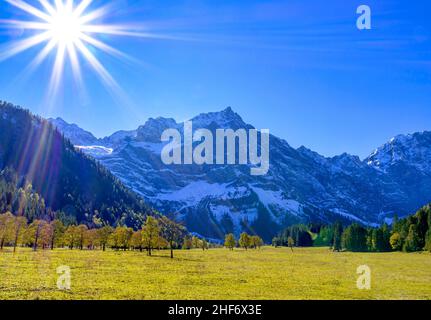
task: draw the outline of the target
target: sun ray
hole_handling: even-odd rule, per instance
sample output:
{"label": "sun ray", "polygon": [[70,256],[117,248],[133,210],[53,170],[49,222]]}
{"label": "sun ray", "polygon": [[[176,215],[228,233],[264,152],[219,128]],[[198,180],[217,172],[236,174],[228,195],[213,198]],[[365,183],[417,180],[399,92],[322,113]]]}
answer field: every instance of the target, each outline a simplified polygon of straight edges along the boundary
{"label": "sun ray", "polygon": [[87,60],[92,68],[94,69],[96,73],[100,78],[102,82],[108,90],[108,91],[113,97],[118,102],[124,103],[124,107],[132,105],[129,100],[127,95],[112,76],[86,46],[82,43],[81,39],[76,42],[76,46]]}
{"label": "sun ray", "polygon": [[73,13],[74,16],[76,17],[80,17],[87,8],[92,2],[92,0],[82,0],[78,6],[76,8]]}
{"label": "sun ray", "polygon": [[35,70],[48,56],[51,51],[55,48],[56,44],[57,44],[55,40],[51,39],[46,45],[31,62],[26,69],[26,72],[30,73],[31,72]]}
{"label": "sun ray", "polygon": [[50,32],[43,32],[45,33],[38,34],[20,41],[19,41],[12,43],[5,48],[1,50],[0,55],[0,61],[3,61],[10,58],[39,44],[45,41],[50,39],[51,35]]}
{"label": "sun ray", "polygon": [[107,25],[86,25],[82,27],[82,32],[89,33],[98,34],[102,34],[120,36],[136,37],[141,38],[157,39],[166,40],[185,40],[189,41],[193,39],[188,38],[172,36],[163,34],[158,34],[147,32],[133,31],[125,26]]}
{"label": "sun ray", "polygon": [[52,104],[59,88],[65,71],[66,64],[70,65],[74,80],[80,92],[85,90],[82,67],[79,62],[86,61],[105,87],[121,101],[125,101],[127,105],[132,105],[118,83],[97,57],[97,52],[103,52],[117,59],[139,65],[145,65],[142,61],[138,60],[97,38],[102,35],[177,40],[185,40],[179,38],[142,31],[147,29],[142,25],[120,25],[100,24],[100,20],[115,12],[114,5],[118,5],[115,1],[92,9],[93,0],[38,0],[38,5],[29,5],[34,1],[20,0],[5,0],[5,2],[29,15],[31,19],[20,18],[20,20],[8,19],[0,20],[0,29],[22,29],[25,33],[32,32],[26,38],[12,42],[0,48],[0,62],[10,58],[20,53],[43,43],[44,45],[22,72],[25,76],[35,71],[51,54],[55,57],[47,87],[47,97]]}
{"label": "sun ray", "polygon": [[16,86],[16,84],[22,83],[26,81],[31,75],[42,63],[48,56],[50,52],[52,52],[56,45],[55,40],[50,40],[45,46],[37,55],[24,69],[8,84],[12,87]]}
{"label": "sun ray", "polygon": [[106,53],[107,53],[119,59],[121,59],[135,63],[139,64],[141,62],[140,61],[104,43],[92,37],[82,34],[80,38],[82,40],[92,45]]}
{"label": "sun ray", "polygon": [[48,13],[52,16],[54,16],[56,13],[56,11],[54,7],[46,0],[39,0],[39,1]]}
{"label": "sun ray", "polygon": [[82,24],[86,24],[90,22],[100,18],[104,16],[109,12],[111,11],[113,4],[114,3],[109,3],[111,4],[105,5],[105,6],[95,10],[88,14],[80,16],[79,19],[80,23]]}
{"label": "sun ray", "polygon": [[51,16],[43,12],[36,8],[21,0],[6,0],[6,2],[30,14],[48,22],[50,22],[52,18]]}
{"label": "sun ray", "polygon": [[49,86],[48,91],[49,89],[48,93],[49,101],[53,101],[52,97],[55,97],[58,91],[61,81],[63,73],[64,67],[64,63],[66,48],[66,44],[63,43],[58,45],[56,56],[53,69]]}
{"label": "sun ray", "polygon": [[73,0],[66,0],[66,3],[64,7],[68,12],[73,12],[73,7],[74,5]]}
{"label": "sun ray", "polygon": [[49,23],[39,22],[24,21],[18,20],[6,20],[0,19],[0,27],[4,26],[5,28],[10,29],[15,29],[13,28],[21,29],[42,30],[48,30],[49,28]]}
{"label": "sun ray", "polygon": [[82,75],[81,68],[79,62],[78,56],[75,45],[71,44],[67,44],[67,51],[70,58],[73,76],[76,84],[80,90],[84,90]]}
{"label": "sun ray", "polygon": [[117,83],[111,75],[103,66],[99,61],[91,52],[82,42],[83,41],[79,40],[77,42],[76,40],[76,45],[81,52],[85,57],[96,72],[101,78],[105,85],[112,89],[116,89],[120,87],[118,85]]}
{"label": "sun ray", "polygon": [[65,5],[64,7],[63,0],[55,0],[55,5],[57,12],[58,12],[64,9]]}

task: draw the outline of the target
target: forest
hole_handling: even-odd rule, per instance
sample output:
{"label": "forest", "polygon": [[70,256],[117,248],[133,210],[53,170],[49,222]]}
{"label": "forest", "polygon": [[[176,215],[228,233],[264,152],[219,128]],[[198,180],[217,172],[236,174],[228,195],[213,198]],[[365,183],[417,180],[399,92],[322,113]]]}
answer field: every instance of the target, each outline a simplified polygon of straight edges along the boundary
{"label": "forest", "polygon": [[395,216],[391,225],[385,223],[379,227],[368,227],[356,223],[346,226],[337,221],[331,225],[318,225],[314,224],[306,225],[294,225],[284,230],[275,237],[271,243],[275,246],[289,246],[289,243],[299,247],[318,246],[326,246],[331,248],[335,251],[339,251],[343,250],[355,252],[386,252],[395,251],[414,252],[426,250],[431,252],[431,206],[427,205],[418,210],[415,214],[409,216],[402,219]]}
{"label": "forest", "polygon": [[[45,119],[32,115],[29,111],[5,102],[0,102],[0,170],[2,170],[0,180],[1,213],[8,211],[18,215],[22,214],[30,219],[50,216],[55,211],[76,222],[92,226],[124,224],[138,229],[145,221],[147,215],[159,215],[157,211],[148,206],[140,196],[126,187],[105,168],[101,164],[87,156],[77,149]],[[33,200],[41,202],[38,208],[21,208],[11,207],[19,194],[23,194],[23,189],[29,194]],[[25,201],[26,205],[33,206],[30,202]]]}

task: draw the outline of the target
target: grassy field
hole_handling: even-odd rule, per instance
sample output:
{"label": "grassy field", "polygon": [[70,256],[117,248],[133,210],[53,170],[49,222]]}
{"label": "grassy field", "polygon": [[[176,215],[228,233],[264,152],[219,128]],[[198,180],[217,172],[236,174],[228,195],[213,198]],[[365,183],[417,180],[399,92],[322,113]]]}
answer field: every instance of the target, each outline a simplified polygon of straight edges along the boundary
{"label": "grassy field", "polygon": [[[0,299],[431,299],[431,255],[427,253],[334,253],[325,248],[296,249],[293,253],[288,248],[276,248],[266,247],[259,250],[240,250],[214,249],[204,252],[200,250],[177,251],[175,260],[168,259],[169,252],[155,252],[155,256],[147,257],[145,253],[133,252],[56,250],[34,252],[22,249],[15,255],[8,249],[0,253]],[[359,290],[356,286],[357,275],[356,270],[359,265],[368,265],[372,272],[372,290]],[[71,268],[71,291],[62,291],[56,288],[57,277],[56,268],[64,264]]]}

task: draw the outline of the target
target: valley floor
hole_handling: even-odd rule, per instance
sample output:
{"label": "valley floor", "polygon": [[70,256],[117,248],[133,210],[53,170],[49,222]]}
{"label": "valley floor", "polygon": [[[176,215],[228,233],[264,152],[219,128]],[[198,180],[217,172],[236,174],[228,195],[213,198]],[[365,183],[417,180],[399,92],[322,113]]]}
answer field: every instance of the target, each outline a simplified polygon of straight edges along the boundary
{"label": "valley floor", "polygon": [[[171,261],[168,251],[155,252],[154,257],[149,257],[144,253],[134,252],[58,250],[33,252],[27,249],[22,249],[14,255],[9,248],[0,253],[0,299],[431,299],[431,255],[427,253],[334,253],[325,248],[307,248],[295,249],[293,253],[287,248],[264,247],[260,250],[242,250],[212,249],[208,251],[196,250],[175,252],[176,258]],[[358,290],[355,284],[359,276],[356,272],[359,265],[368,265],[371,270],[371,290]],[[59,276],[56,271],[59,266],[69,266],[71,270],[71,291],[60,291],[56,284]]]}

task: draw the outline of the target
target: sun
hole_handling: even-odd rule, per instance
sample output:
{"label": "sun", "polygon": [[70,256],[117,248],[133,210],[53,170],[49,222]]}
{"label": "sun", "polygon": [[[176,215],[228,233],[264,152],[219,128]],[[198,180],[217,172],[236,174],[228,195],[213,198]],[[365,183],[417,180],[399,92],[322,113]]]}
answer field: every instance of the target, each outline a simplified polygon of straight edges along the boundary
{"label": "sun", "polygon": [[51,16],[52,20],[49,24],[49,29],[51,33],[52,39],[61,44],[70,45],[74,43],[82,37],[82,33],[84,25],[80,20],[80,16],[75,15],[72,7],[62,6]]}
{"label": "sun", "polygon": [[17,9],[29,15],[29,20],[0,20],[0,28],[16,29],[23,30],[31,35],[25,39],[12,42],[0,48],[0,62],[15,56],[22,52],[44,44],[40,50],[29,64],[25,71],[30,73],[35,71],[50,54],[55,51],[55,57],[50,81],[47,89],[50,101],[54,97],[62,80],[67,59],[70,63],[74,79],[80,88],[84,88],[80,61],[85,60],[99,77],[102,82],[109,91],[118,95],[124,95],[119,85],[96,56],[99,50],[121,60],[128,60],[134,63],[139,61],[98,39],[98,35],[105,35],[104,39],[119,36],[168,39],[167,37],[141,31],[137,26],[133,28],[122,25],[114,25],[99,23],[109,14],[115,14],[114,6],[118,5],[118,1],[111,1],[106,5],[99,7],[95,7],[92,0],[38,0],[36,6],[22,0],[5,0],[5,2]]}

